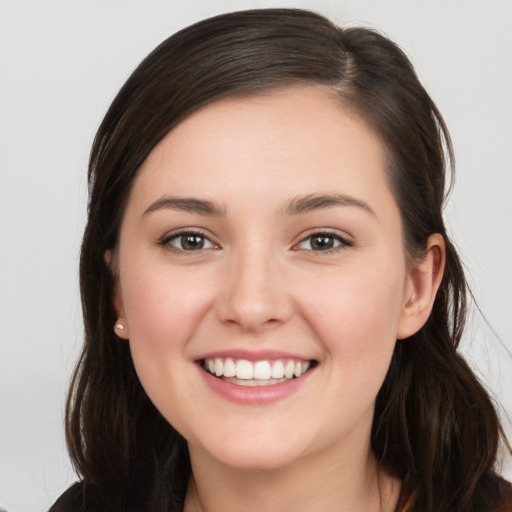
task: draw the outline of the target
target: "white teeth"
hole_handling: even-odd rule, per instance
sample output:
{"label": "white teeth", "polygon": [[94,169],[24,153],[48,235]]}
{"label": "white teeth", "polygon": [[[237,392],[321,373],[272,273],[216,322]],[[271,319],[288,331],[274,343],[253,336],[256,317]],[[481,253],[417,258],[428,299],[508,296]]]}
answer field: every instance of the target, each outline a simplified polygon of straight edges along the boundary
{"label": "white teeth", "polygon": [[233,383],[242,386],[247,386],[251,387],[260,386],[267,386],[276,384],[289,381],[285,378],[280,379],[270,379],[266,380],[254,379],[247,380],[241,379],[233,379],[229,381]]}
{"label": "white teeth", "polygon": [[209,359],[205,359],[203,366],[210,373],[218,377],[224,377],[233,379],[233,382],[240,384],[241,381],[246,385],[269,385],[284,382],[295,377],[299,377],[307,371],[310,367],[310,361],[298,360],[277,360],[271,361],[265,360],[254,362],[242,359],[236,360],[232,358],[213,358]]}
{"label": "white teeth", "polygon": [[291,360],[287,362],[284,368],[284,371],[285,377],[291,379],[293,376],[295,365],[294,361],[291,361]]}
{"label": "white teeth", "polygon": [[239,385],[248,386],[253,387],[258,386],[258,381],[254,379],[238,379],[237,381]]}
{"label": "white teeth", "polygon": [[223,374],[223,363],[221,359],[220,358],[216,358],[215,361],[215,372],[216,376],[222,376]]}
{"label": "white teeth", "polygon": [[270,363],[267,361],[260,361],[255,363],[253,373],[253,378],[256,379],[267,380],[271,378],[272,374]]}
{"label": "white teeth", "polygon": [[236,367],[234,362],[232,358],[227,358],[224,362],[223,375],[226,377],[235,377],[236,375]]}
{"label": "white teeth", "polygon": [[253,379],[253,364],[249,361],[241,359],[236,362],[236,377],[239,379]]}
{"label": "white teeth", "polygon": [[281,360],[277,360],[273,363],[272,368],[272,378],[279,379],[284,377],[284,365],[282,361]]}

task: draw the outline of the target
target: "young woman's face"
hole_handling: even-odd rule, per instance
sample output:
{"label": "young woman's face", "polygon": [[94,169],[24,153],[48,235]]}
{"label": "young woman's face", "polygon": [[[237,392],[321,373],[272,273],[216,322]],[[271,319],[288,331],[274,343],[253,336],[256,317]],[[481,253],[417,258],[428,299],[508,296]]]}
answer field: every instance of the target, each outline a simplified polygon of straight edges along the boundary
{"label": "young woman's face", "polygon": [[387,372],[411,288],[403,245],[400,215],[386,178],[384,147],[368,126],[318,89],[310,87],[281,90],[261,96],[223,100],[199,110],[173,129],[151,153],[136,178],[122,224],[117,259],[118,278],[115,303],[121,319],[128,325],[125,330],[141,384],[159,411],[187,439],[192,457],[204,457],[233,467],[274,468],[327,453],[333,456],[368,447],[375,398]]}

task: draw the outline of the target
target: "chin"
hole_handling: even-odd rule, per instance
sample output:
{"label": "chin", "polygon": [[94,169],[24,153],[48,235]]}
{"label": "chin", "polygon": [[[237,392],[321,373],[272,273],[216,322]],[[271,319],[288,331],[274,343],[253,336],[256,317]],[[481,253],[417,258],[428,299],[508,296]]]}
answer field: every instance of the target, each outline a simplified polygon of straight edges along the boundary
{"label": "chin", "polygon": [[269,448],[267,449],[261,449],[249,450],[242,452],[231,452],[222,454],[222,458],[218,459],[223,465],[236,469],[251,471],[271,471],[281,469],[291,465],[296,461],[297,457],[289,453],[280,453]]}
{"label": "chin", "polygon": [[[271,439],[259,436],[258,438],[253,437],[249,442],[246,435],[241,439],[237,439],[232,436],[229,441],[218,442],[211,446],[210,443],[202,446],[198,453],[205,453],[214,460],[223,465],[234,469],[264,471],[269,471],[283,468],[292,464],[301,457],[301,448],[291,443],[284,444],[283,441],[286,440],[286,436],[281,435],[277,438]],[[192,455],[194,451],[194,446],[189,443],[189,449]]]}

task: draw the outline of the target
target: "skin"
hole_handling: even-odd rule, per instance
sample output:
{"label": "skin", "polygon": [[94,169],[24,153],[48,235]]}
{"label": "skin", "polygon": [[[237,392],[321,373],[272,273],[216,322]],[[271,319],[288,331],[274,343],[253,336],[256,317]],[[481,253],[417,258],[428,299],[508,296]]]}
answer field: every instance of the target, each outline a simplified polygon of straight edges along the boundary
{"label": "skin", "polygon": [[[345,510],[394,510],[401,484],[378,469],[369,445],[375,398],[386,374],[396,340],[414,334],[428,318],[444,267],[443,237],[431,235],[423,259],[411,263],[405,252],[399,210],[387,183],[385,151],[377,135],[362,120],[345,110],[319,87],[286,88],[261,96],[226,99],[205,107],[185,119],[156,146],[140,169],[127,204],[115,258],[117,282],[114,301],[124,330],[116,332],[128,340],[137,372],[145,391],[162,414],[188,441],[193,471],[184,510]],[[228,352],[239,348],[252,352],[278,349],[318,363],[295,392],[271,403],[236,403],[216,393],[206,384],[196,360],[210,351]],[[160,200],[169,196],[214,202],[217,212],[185,211]],[[292,211],[300,198],[329,194],[343,195],[345,203]],[[200,232],[203,249],[185,250],[177,231]],[[312,235],[328,232],[333,248],[325,252],[312,244]]]}

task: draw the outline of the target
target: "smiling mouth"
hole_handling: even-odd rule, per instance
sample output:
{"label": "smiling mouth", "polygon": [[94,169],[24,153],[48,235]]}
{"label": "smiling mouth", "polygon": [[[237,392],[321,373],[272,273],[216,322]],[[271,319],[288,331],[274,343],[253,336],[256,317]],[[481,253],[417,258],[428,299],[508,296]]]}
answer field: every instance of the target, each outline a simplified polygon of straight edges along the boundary
{"label": "smiling mouth", "polygon": [[316,360],[281,359],[256,361],[254,362],[244,359],[224,358],[209,358],[200,360],[200,365],[204,371],[217,378],[228,382],[242,386],[268,386],[283,383],[300,377],[317,365]]}

